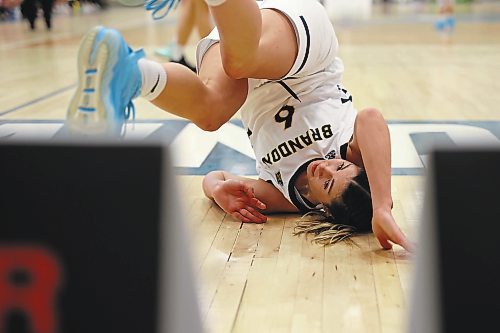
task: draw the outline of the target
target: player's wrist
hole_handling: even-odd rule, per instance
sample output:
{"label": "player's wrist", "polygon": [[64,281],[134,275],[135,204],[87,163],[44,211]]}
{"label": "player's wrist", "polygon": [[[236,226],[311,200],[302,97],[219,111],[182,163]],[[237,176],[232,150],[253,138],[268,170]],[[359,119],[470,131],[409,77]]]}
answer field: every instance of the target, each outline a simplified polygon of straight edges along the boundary
{"label": "player's wrist", "polygon": [[393,206],[393,204],[392,195],[375,195],[378,193],[373,193],[376,191],[372,191],[372,208],[374,211],[377,210],[392,210]]}
{"label": "player's wrist", "polygon": [[387,204],[375,206],[373,206],[372,212],[373,210],[373,215],[375,215],[378,213],[391,213],[392,209],[392,202]]}

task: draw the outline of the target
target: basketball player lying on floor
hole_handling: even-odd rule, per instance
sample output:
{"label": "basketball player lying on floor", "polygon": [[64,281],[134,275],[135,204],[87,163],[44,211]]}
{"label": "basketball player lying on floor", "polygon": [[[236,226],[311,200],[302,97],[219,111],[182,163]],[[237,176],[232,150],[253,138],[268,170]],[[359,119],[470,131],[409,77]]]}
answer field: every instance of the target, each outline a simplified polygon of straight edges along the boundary
{"label": "basketball player lying on floor", "polygon": [[[316,1],[288,0],[263,1],[258,5],[255,0],[207,0],[217,28],[197,45],[197,74],[176,63],[160,64],[146,59],[143,50],[132,51],[117,31],[101,27],[94,28],[82,40],[79,53],[79,85],[68,109],[67,127],[74,132],[121,132],[125,120],[134,109],[131,100],[140,95],[167,112],[190,120],[204,130],[214,131],[224,124],[239,110],[257,160],[258,180],[243,178],[221,171],[208,173],[203,182],[204,193],[232,216],[244,222],[266,222],[265,213],[321,211],[334,224],[345,225],[344,229],[362,232],[372,229],[382,246],[388,250],[394,242],[411,251],[412,246],[397,225],[392,215],[390,138],[387,126],[380,112],[370,108],[357,113],[348,92],[342,87],[343,62],[337,57],[338,43],[333,27],[323,7]],[[173,0],[151,0],[150,8],[167,3]]]}

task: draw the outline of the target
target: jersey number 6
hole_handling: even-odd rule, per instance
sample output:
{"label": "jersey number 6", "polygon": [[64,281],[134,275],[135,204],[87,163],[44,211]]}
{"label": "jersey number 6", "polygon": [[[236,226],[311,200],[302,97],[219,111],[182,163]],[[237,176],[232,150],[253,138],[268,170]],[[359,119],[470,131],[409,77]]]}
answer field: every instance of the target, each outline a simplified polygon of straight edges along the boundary
{"label": "jersey number 6", "polygon": [[292,106],[285,105],[276,113],[275,117],[275,121],[279,123],[285,122],[285,126],[284,128],[285,130],[292,126],[292,121],[293,115],[296,109]]}

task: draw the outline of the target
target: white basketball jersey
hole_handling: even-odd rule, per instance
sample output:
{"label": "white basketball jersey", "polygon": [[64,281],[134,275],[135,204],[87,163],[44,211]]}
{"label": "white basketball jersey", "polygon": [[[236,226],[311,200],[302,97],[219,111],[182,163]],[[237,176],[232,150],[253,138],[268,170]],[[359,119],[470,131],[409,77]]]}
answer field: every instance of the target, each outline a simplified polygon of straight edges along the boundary
{"label": "white basketball jersey", "polygon": [[[259,7],[277,9],[287,16],[293,24],[298,39],[298,52],[296,60],[289,73],[281,80],[248,79],[249,88],[247,98],[240,110],[242,119],[256,156],[256,166],[259,177],[264,180],[270,182],[283,193],[286,198],[301,210],[308,209],[296,199],[294,187],[295,178],[306,165],[316,159],[341,158],[341,148],[352,137],[356,112],[352,104],[352,98],[341,85],[342,74],[344,69],[342,61],[337,57],[338,43],[334,30],[322,6],[314,1],[288,0],[262,1]],[[216,29],[200,42],[197,51],[197,62],[200,67],[203,56],[210,46],[219,41],[219,36]]]}

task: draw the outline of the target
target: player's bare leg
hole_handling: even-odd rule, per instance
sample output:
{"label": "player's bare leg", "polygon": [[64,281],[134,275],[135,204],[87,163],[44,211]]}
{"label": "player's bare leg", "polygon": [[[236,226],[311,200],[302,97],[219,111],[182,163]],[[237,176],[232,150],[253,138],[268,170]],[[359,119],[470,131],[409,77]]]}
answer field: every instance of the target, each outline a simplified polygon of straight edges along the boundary
{"label": "player's bare leg", "polygon": [[[211,8],[221,36],[221,42],[214,45],[207,51],[201,64],[198,76],[185,67],[171,63],[162,65],[143,58],[145,54],[132,52],[118,32],[111,29],[99,28],[96,33],[85,37],[82,44],[81,77],[79,86],[68,111],[68,123],[83,131],[91,124],[89,115],[94,114],[98,115],[99,128],[113,128],[113,133],[119,133],[124,122],[128,117],[132,99],[140,95],[166,111],[192,121],[204,130],[215,130],[230,119],[245,101],[248,87],[247,78],[256,78],[279,79],[287,74],[295,61],[297,50],[297,42],[293,27],[284,15],[274,10],[259,10],[254,0],[229,0],[221,5]],[[94,77],[103,78],[99,73],[105,73],[104,79],[97,81],[97,86],[87,86],[88,79]],[[134,85],[123,94],[120,84],[131,81],[132,74]],[[96,69],[93,54],[102,54]]]}
{"label": "player's bare leg", "polygon": [[221,55],[225,70],[230,76],[238,78],[250,78],[279,79],[286,75],[294,63],[297,52],[297,39],[292,25],[284,15],[277,11],[268,9],[260,10],[254,0],[227,0],[220,5],[209,7],[219,32],[221,40]]}
{"label": "player's bare leg", "polygon": [[201,38],[206,37],[210,33],[213,28],[213,24],[211,20],[210,13],[208,7],[204,1],[205,0],[192,0],[195,10],[195,24],[197,28],[198,33]]}
{"label": "player's bare leg", "polygon": [[223,69],[219,49],[219,44],[215,44],[209,49],[204,57],[198,76],[182,66],[172,63],[163,64],[164,69],[168,74],[168,84],[156,99],[152,100],[152,103],[164,110],[192,121],[201,128],[207,130],[215,130],[230,119],[242,105],[246,99],[248,84],[246,79],[234,79],[228,76]]}
{"label": "player's bare leg", "polygon": [[191,73],[173,64],[164,64],[164,69],[168,73],[169,83],[157,98],[152,103],[173,114],[189,119],[202,128],[208,130],[216,129],[229,120],[244,102],[247,94],[247,78],[258,78],[279,79],[287,74],[295,61],[297,50],[297,39],[292,25],[284,15],[274,10],[259,10],[254,0],[227,0],[224,4],[210,8],[220,34],[221,42],[212,46],[204,57],[199,70],[199,80]]}

